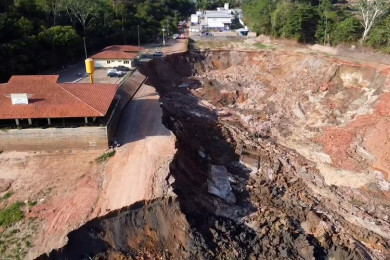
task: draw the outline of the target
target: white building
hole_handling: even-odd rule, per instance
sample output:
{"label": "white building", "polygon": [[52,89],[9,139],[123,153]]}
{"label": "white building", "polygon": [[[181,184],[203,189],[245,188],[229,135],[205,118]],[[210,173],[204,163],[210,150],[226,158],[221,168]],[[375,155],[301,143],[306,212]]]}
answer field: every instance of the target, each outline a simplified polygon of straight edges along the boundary
{"label": "white building", "polygon": [[193,25],[194,24],[198,24],[199,22],[199,15],[197,14],[192,14],[191,17],[191,24]]}
{"label": "white building", "polygon": [[126,45],[112,45],[114,46],[109,46],[104,49],[100,52],[96,54],[91,57],[94,61],[95,68],[110,68],[119,66],[123,66],[131,68],[134,64],[133,63],[134,60],[138,55],[140,51],[144,50],[144,48],[136,46]]}
{"label": "white building", "polygon": [[212,28],[221,29],[229,29],[234,18],[234,17],[230,12],[226,11],[205,11],[204,19],[209,29],[214,29]]}

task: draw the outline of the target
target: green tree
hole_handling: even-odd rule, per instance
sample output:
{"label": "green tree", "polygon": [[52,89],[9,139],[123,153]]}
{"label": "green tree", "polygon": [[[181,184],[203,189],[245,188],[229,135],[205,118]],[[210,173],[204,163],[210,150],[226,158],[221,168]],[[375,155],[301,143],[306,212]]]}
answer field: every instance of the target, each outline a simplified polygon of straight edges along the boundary
{"label": "green tree", "polygon": [[39,39],[49,44],[50,44],[53,49],[60,47],[67,47],[72,48],[75,44],[79,42],[80,39],[73,27],[69,26],[55,26],[47,29],[39,33],[38,38],[39,36]]}
{"label": "green tree", "polygon": [[370,33],[370,34],[367,41],[367,45],[378,49],[381,49],[388,53],[390,52],[390,15],[389,15],[383,19],[378,23],[376,27],[374,27]]}
{"label": "green tree", "polygon": [[319,16],[316,8],[306,4],[299,4],[297,9],[292,12],[288,17],[285,25],[283,30],[283,34],[287,37],[296,39],[299,42],[307,43],[311,43],[315,42],[315,36],[317,25],[319,20]]}
{"label": "green tree", "polygon": [[83,30],[83,39],[85,55],[85,58],[88,58],[86,42],[86,33],[92,19],[96,18],[98,11],[98,6],[96,1],[94,0],[63,0],[64,2],[63,3],[71,19],[73,19],[81,25]]}
{"label": "green tree", "polygon": [[254,31],[259,34],[271,34],[272,30],[271,15],[276,8],[276,2],[272,0],[264,0],[252,1],[254,0],[246,2],[243,6],[244,16],[244,20],[247,25]]}
{"label": "green tree", "polygon": [[24,17],[22,17],[18,20],[17,25],[24,36],[28,36],[32,34],[34,29],[34,27],[33,22],[26,18]]}
{"label": "green tree", "polygon": [[285,37],[284,32],[284,27],[289,16],[294,10],[297,7],[294,3],[282,1],[283,2],[279,2],[277,7],[275,11],[273,12],[271,16],[272,34],[275,37]]}
{"label": "green tree", "polygon": [[333,45],[334,44],[343,43],[352,43],[358,41],[363,30],[362,26],[357,19],[353,17],[350,17],[337,24],[331,36]]}
{"label": "green tree", "polygon": [[334,20],[337,16],[336,13],[330,0],[322,0],[319,5],[318,7],[318,11],[320,18],[316,33],[316,37],[319,41],[325,45],[325,44],[330,42],[330,36],[329,36]]}
{"label": "green tree", "polygon": [[361,40],[362,43],[366,40],[368,36],[370,31],[380,16],[384,14],[389,8],[389,0],[360,0],[358,1],[359,9],[361,14],[361,18],[362,24],[364,28],[363,33]]}

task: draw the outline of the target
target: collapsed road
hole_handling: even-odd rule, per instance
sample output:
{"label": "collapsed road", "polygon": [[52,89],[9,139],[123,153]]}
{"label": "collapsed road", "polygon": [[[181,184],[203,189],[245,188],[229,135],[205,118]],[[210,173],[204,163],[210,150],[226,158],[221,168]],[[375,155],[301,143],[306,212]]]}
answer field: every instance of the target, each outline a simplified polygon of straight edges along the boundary
{"label": "collapsed road", "polygon": [[145,64],[140,71],[149,78],[149,83],[155,87],[160,96],[163,124],[176,135],[177,150],[165,182],[172,187],[173,195],[136,203],[92,220],[69,234],[68,244],[38,259],[81,259],[85,258],[106,259],[151,259],[159,257],[167,259],[390,259],[389,188],[389,166],[386,157],[390,149],[386,142],[389,106],[388,101],[389,72],[359,64],[346,64],[334,59],[275,51],[249,52],[227,51],[211,51],[200,53],[177,54]]}

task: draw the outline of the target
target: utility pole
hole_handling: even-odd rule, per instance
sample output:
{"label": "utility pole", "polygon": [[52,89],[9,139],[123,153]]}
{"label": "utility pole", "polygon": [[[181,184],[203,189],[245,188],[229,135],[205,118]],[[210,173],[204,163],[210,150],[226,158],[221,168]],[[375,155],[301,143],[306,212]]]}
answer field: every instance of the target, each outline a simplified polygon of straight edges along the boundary
{"label": "utility pole", "polygon": [[87,59],[88,58],[86,44],[86,38],[84,34],[83,40],[84,44],[85,58]]}
{"label": "utility pole", "polygon": [[137,24],[138,32],[138,46],[140,46],[140,31],[139,30],[140,26],[138,25]]}
{"label": "utility pole", "polygon": [[163,44],[165,47],[165,28],[162,28],[163,36]]}
{"label": "utility pole", "polygon": [[167,35],[169,38],[169,24],[167,22]]}

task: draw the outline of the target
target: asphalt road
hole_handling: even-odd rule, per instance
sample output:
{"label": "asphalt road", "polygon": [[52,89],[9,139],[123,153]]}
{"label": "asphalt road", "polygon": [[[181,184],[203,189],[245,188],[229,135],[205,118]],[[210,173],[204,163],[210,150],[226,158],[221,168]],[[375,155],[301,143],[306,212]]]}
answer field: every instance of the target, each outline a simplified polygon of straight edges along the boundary
{"label": "asphalt road", "polygon": [[165,128],[161,121],[162,111],[158,102],[159,97],[154,88],[148,85],[144,84],[134,98],[128,104],[123,111],[119,126],[117,133],[117,140],[123,145],[116,149],[116,153],[114,157],[108,161],[105,170],[102,192],[99,197],[95,210],[98,215],[108,211],[124,207],[141,200],[149,200],[164,195],[162,194],[166,176],[169,171],[169,165],[173,158],[176,151],[175,146],[175,138],[171,132]]}
{"label": "asphalt road", "polygon": [[149,136],[169,136],[171,132],[163,126],[161,122],[162,112],[158,101],[159,97],[154,88],[148,85],[144,84],[131,101],[127,104],[122,113],[116,136],[116,140],[121,144],[125,144],[143,139]]}
{"label": "asphalt road", "polygon": [[74,82],[79,80],[87,76],[85,69],[85,65],[84,60],[64,70],[59,73],[59,78],[58,82],[61,83],[70,82]]}

